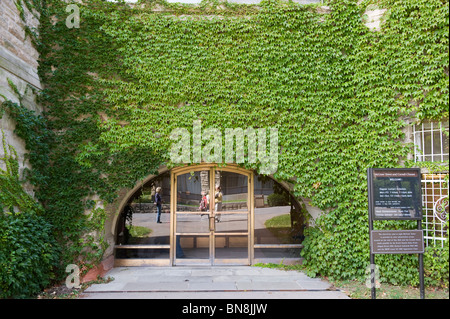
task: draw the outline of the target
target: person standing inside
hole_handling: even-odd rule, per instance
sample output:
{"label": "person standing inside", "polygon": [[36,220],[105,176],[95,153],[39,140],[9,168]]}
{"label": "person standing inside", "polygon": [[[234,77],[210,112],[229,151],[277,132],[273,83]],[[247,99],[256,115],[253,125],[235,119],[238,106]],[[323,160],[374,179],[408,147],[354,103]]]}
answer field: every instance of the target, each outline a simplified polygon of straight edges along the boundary
{"label": "person standing inside", "polygon": [[221,191],[221,187],[220,186],[216,186],[215,201],[215,213],[217,222],[220,222],[221,218],[221,215],[216,212],[218,212],[222,210],[222,199],[223,195]]}
{"label": "person standing inside", "polygon": [[[199,209],[201,212],[205,212],[209,211],[209,209],[208,204],[209,206],[208,200],[208,196],[207,198],[208,193],[204,191],[201,192],[202,197],[200,203]],[[206,214],[202,214],[200,215],[201,217]]]}
{"label": "person standing inside", "polygon": [[161,194],[161,187],[157,187],[156,189],[155,198],[155,202],[157,209],[157,223],[161,223],[161,218],[162,202],[162,198],[160,192]]}

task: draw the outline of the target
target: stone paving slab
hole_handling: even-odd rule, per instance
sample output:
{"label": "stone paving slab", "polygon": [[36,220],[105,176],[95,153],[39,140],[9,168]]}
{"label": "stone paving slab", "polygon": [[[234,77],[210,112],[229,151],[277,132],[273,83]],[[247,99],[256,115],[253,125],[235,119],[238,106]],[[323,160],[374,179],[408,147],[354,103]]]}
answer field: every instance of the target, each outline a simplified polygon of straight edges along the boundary
{"label": "stone paving slab", "polygon": [[299,290],[303,289],[295,282],[264,282],[260,281],[262,282],[237,282],[237,290],[252,291],[270,291]]}
{"label": "stone paving slab", "polygon": [[303,289],[308,290],[325,290],[329,288],[330,288],[330,284],[327,283],[322,281],[297,281],[298,285]]}
{"label": "stone paving slab", "polygon": [[213,292],[207,291],[209,292],[110,292],[83,294],[80,299],[149,299],[156,300],[163,299],[202,300],[206,299],[211,300],[223,299],[226,300],[253,300],[278,299],[282,300],[315,299],[349,299],[345,294],[339,291],[244,291],[232,291]]}
{"label": "stone paving slab", "polygon": [[220,282],[208,283],[192,282],[194,283],[189,283],[189,289],[187,290],[196,291],[233,291],[237,290],[236,283],[234,282]]}
{"label": "stone paving slab", "polygon": [[156,294],[161,298],[184,298],[215,299],[233,295],[229,298],[279,298],[328,298],[348,298],[343,292],[330,290],[331,284],[318,278],[311,278],[302,272],[245,266],[205,266],[179,267],[117,267],[107,273],[105,277],[113,277],[114,281],[104,284],[95,284],[86,289],[81,298],[91,299],[106,298],[118,299],[123,298],[155,298]]}
{"label": "stone paving slab", "polygon": [[123,286],[123,291],[141,291],[145,292],[152,291],[186,291],[189,287],[189,283],[185,282],[134,282],[132,283],[128,283]]}

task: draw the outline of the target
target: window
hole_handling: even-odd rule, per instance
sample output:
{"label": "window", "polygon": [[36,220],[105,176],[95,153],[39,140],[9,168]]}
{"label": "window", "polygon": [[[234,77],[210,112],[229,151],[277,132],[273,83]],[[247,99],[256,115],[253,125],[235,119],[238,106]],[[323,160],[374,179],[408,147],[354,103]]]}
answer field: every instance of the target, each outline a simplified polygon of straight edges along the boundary
{"label": "window", "polygon": [[425,161],[440,162],[449,160],[449,122],[426,122],[415,126],[414,127],[414,144],[416,145],[415,152],[415,161],[420,162]]}

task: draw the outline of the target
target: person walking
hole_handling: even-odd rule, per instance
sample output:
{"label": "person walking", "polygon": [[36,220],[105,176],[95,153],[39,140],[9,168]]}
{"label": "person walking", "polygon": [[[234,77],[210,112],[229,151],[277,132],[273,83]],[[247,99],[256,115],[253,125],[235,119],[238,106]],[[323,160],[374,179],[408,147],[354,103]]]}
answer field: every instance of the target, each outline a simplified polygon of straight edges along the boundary
{"label": "person walking", "polygon": [[162,223],[160,219],[161,219],[162,202],[162,198],[160,192],[161,194],[161,187],[157,187],[156,189],[155,198],[155,202],[157,209],[157,218],[156,216],[157,221],[155,222],[159,223]]}

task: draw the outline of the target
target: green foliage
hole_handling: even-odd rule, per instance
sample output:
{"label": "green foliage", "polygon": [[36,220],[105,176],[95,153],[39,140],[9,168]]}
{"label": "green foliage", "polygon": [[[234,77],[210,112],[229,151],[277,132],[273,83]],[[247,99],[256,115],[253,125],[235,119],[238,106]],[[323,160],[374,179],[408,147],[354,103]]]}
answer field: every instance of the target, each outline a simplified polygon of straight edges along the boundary
{"label": "green foliage", "polygon": [[270,219],[266,220],[264,224],[266,228],[291,228],[291,215],[289,214],[286,214],[282,215],[276,216]]}
{"label": "green foliage", "polygon": [[289,197],[287,193],[277,194],[279,193],[274,193],[270,195],[269,195],[267,199],[268,204],[270,207],[277,206],[284,206],[289,205]]}
{"label": "green foliage", "polygon": [[291,228],[291,214],[283,214],[285,215],[280,215],[272,218],[265,221],[264,226],[278,239],[280,243],[284,243],[286,244],[291,243],[292,237],[296,234],[295,230]]}
{"label": "green foliage", "polygon": [[[6,144],[6,139],[2,130],[2,145],[4,156],[0,158],[0,176],[0,213],[6,210],[13,211],[15,206],[21,209],[30,209],[39,211],[40,207],[35,201],[31,199],[29,195],[23,191],[22,185],[19,179],[19,165],[17,159],[17,154],[14,148]],[[2,166],[6,167],[3,170]]]}
{"label": "green foliage", "polygon": [[[1,106],[16,122],[15,133],[25,141],[27,152],[26,157],[32,165],[32,170],[24,169],[24,174],[27,180],[34,186],[35,196],[41,203],[42,207],[22,189],[22,183],[19,179],[18,169],[19,165],[15,157],[7,155],[4,159],[7,169],[0,177],[2,184],[0,195],[0,208],[9,208],[15,206],[25,212],[32,210],[39,213],[52,227],[52,234],[57,240],[61,254],[61,268],[57,274],[61,277],[64,273],[64,266],[71,263],[84,264],[94,264],[101,259],[103,252],[106,248],[102,234],[106,215],[103,209],[95,207],[95,201],[89,199],[89,185],[94,182],[82,178],[89,174],[84,174],[77,162],[65,156],[51,152],[60,141],[59,136],[47,127],[48,123],[45,117],[29,110],[21,104],[5,101]],[[98,232],[98,236],[81,236],[91,232]],[[5,140],[3,148],[6,149]],[[23,99],[19,95],[19,101]]]}
{"label": "green foliage", "polygon": [[[170,167],[169,151],[171,141],[168,137],[174,128],[183,127],[192,132],[192,120],[201,119],[203,128],[278,127],[280,154],[275,180],[293,182],[296,196],[310,198],[312,204],[325,212],[307,232],[302,253],[309,273],[345,279],[363,276],[369,260],[366,168],[371,167],[400,167],[412,147],[403,143],[403,129],[408,126],[407,118],[443,120],[448,117],[448,45],[449,1],[432,0],[380,1],[378,5],[388,8],[380,31],[370,31],[362,22],[365,8],[374,1],[330,0],[327,4],[332,10],[322,14],[316,5],[303,5],[280,1],[264,1],[256,7],[205,0],[200,6],[170,4],[163,1],[142,0],[138,6],[95,0],[87,0],[79,4],[81,17],[80,28],[69,29],[65,25],[65,2],[49,0],[41,13],[38,47],[40,54],[39,75],[45,86],[39,100],[46,109],[45,120],[33,122],[39,118],[31,114],[18,119],[18,127],[33,157],[31,179],[36,188],[36,196],[44,205],[46,217],[66,244],[65,260],[73,260],[89,246],[101,256],[102,244],[95,246],[96,238],[80,239],[82,234],[91,232],[93,226],[83,212],[93,205],[85,200],[97,196],[106,203],[113,201],[119,188],[132,186],[164,164]],[[397,256],[393,258],[380,257],[377,262],[387,282],[409,283],[416,273],[417,259],[412,256]],[[409,223],[398,225],[384,223],[379,228],[412,227]],[[9,104],[8,111],[18,116],[21,109]],[[103,213],[98,211],[100,220],[96,230],[101,234]],[[258,163],[243,165],[258,171]],[[34,140],[43,142],[30,147]]]}
{"label": "green foliage", "polygon": [[54,271],[58,265],[59,257],[56,241],[53,236],[52,226],[41,216],[44,210],[32,197],[23,190],[19,177],[19,166],[15,150],[10,146],[6,146],[4,135],[2,135],[4,157],[0,158],[0,164],[6,166],[6,170],[0,169],[0,298],[16,298],[29,297],[40,292],[42,288],[46,287],[54,277]]}
{"label": "green foliage", "polygon": [[0,214],[0,298],[21,298],[33,296],[49,285],[52,280],[55,279],[54,271],[58,265],[59,257],[56,242],[52,234],[52,227],[44,218],[37,215],[31,211],[25,212]]}
{"label": "green foliage", "polygon": [[449,254],[448,239],[445,247],[427,247],[426,252],[424,255],[424,267],[426,282],[426,284],[433,286],[440,286],[448,288],[449,280]]}
{"label": "green foliage", "polygon": [[142,238],[147,237],[152,233],[152,229],[146,228],[148,227],[138,226],[133,226],[127,225],[128,230],[131,237],[138,238]]}
{"label": "green foliage", "polygon": [[[443,246],[438,245],[434,246],[427,247],[424,256],[424,261],[425,279],[428,284],[434,286],[440,286],[448,288],[449,282],[449,235],[447,231],[446,239],[444,242]],[[447,221],[446,225],[446,229],[448,229],[449,222]]]}

